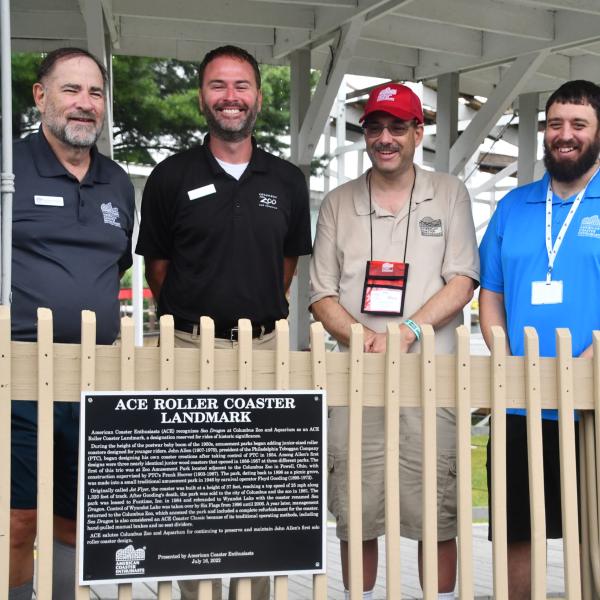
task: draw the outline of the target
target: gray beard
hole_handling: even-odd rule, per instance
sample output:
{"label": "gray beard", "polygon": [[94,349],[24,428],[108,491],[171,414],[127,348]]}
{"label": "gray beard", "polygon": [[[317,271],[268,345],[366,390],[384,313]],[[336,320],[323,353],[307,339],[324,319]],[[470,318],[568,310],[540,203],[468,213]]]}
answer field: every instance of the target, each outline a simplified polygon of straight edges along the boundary
{"label": "gray beard", "polygon": [[46,122],[45,124],[55,137],[67,145],[79,149],[89,149],[96,143],[102,131],[102,126],[99,130],[95,130],[92,132],[87,132],[77,131],[77,126],[71,126],[68,124],[63,127],[58,127],[52,122]]}

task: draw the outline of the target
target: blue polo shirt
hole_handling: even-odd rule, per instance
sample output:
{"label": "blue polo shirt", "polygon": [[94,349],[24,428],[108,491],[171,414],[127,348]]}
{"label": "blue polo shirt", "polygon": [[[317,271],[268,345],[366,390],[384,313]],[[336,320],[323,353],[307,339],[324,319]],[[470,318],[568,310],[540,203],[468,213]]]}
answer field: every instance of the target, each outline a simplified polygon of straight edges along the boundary
{"label": "blue polo shirt", "polygon": [[11,308],[12,336],[13,340],[32,341],[36,339],[37,307],[49,307],[53,312],[54,342],[75,343],[80,342],[81,310],[87,309],[96,312],[97,344],[111,344],[119,333],[119,274],[131,265],[131,240],[134,218],[134,189],[126,173],[113,161],[92,149],[90,168],[81,182],[65,169],[56,157],[41,130],[14,144],[15,191],[13,209],[12,299]]}
{"label": "blue polo shirt", "polygon": [[[573,356],[579,356],[592,342],[592,331],[600,329],[600,309],[597,302],[600,297],[600,176],[596,176],[590,183],[566,234],[555,260],[552,279],[563,281],[563,302],[559,304],[531,305],[531,281],[545,281],[548,265],[548,259],[545,241],[545,200],[550,177],[547,173],[541,180],[515,189],[502,199],[490,222],[480,247],[481,269],[481,287],[504,295],[509,343],[513,355],[524,355],[524,326],[534,327],[538,333],[541,356],[552,357],[556,355],[555,328],[567,328],[571,331]],[[552,242],[554,242],[577,195],[564,200],[554,194],[552,216]],[[557,411],[543,410],[544,418],[557,418]],[[512,409],[507,412],[525,414],[524,410]]]}

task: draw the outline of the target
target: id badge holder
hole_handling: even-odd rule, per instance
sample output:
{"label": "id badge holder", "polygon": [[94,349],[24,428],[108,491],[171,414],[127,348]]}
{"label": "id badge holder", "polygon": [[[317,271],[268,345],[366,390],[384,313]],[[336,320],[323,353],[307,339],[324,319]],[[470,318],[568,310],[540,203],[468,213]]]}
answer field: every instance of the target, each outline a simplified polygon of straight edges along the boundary
{"label": "id badge holder", "polygon": [[361,308],[362,313],[386,316],[402,316],[407,282],[408,264],[399,262],[383,261],[367,261]]}
{"label": "id badge holder", "polygon": [[560,304],[563,302],[563,281],[545,280],[543,281],[533,281],[531,291],[531,305]]}

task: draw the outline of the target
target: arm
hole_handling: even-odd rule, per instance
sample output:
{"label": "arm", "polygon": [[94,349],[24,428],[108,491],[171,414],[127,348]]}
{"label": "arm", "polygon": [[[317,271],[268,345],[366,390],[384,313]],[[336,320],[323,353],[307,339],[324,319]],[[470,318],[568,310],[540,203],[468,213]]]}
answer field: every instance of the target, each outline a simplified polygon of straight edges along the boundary
{"label": "arm", "polygon": [[[494,326],[499,326],[507,333],[506,319],[506,315],[504,303],[504,294],[481,288],[479,298],[479,304],[480,326],[485,343],[490,350],[492,349],[492,337],[491,328]],[[508,335],[507,338],[507,353],[511,353],[508,344]]]}
{"label": "arm", "polygon": [[145,263],[145,273],[146,279],[156,302],[158,303],[161,289],[167,274],[168,269],[170,262],[169,260],[161,259],[152,259],[146,258]]}
{"label": "arm", "polygon": [[285,256],[283,265],[284,267],[284,293],[287,293],[290,287],[295,273],[298,260],[298,257],[296,256],[291,257]]}
{"label": "arm", "polygon": [[[473,297],[475,283],[470,277],[462,275],[456,275],[441,289],[435,294],[417,311],[409,318],[419,325],[428,324],[435,328],[442,327],[453,319]],[[401,335],[401,350],[406,353],[417,338],[412,330],[402,323],[400,327]],[[375,341],[376,348],[370,351],[385,351],[385,334],[377,334]],[[377,345],[384,344],[383,350],[378,350]],[[383,335],[383,340],[378,338]]]}
{"label": "arm", "polygon": [[[311,305],[312,312],[316,320],[321,322],[328,333],[334,337],[339,342],[347,346],[350,341],[350,331],[351,325],[358,322],[339,304],[337,297],[329,296],[317,301]],[[364,347],[365,351],[370,352],[375,351],[370,349],[374,338],[377,334],[363,325],[364,333]]]}

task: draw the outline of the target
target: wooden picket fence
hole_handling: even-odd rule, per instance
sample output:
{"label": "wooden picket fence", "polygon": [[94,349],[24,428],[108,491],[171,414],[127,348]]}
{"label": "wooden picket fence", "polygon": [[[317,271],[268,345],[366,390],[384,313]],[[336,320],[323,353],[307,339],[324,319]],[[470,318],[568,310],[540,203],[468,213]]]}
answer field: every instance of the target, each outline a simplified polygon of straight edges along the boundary
{"label": "wooden picket fence", "polygon": [[[594,443],[594,429],[600,432],[600,332],[594,333],[594,360],[572,358],[569,331],[557,330],[557,359],[540,358],[535,330],[526,330],[526,357],[507,356],[504,332],[494,329],[491,357],[471,356],[468,329],[458,327],[456,355],[435,355],[433,328],[424,326],[421,354],[401,354],[397,327],[388,327],[387,354],[364,354],[362,326],[353,325],[349,353],[326,352],[322,325],[311,325],[311,352],[290,352],[287,322],[277,322],[276,350],[253,350],[250,323],[240,320],[239,344],[227,350],[214,350],[214,327],[211,319],[201,318],[201,349],[175,348],[172,317],[160,318],[160,348],[135,347],[132,319],[123,318],[119,346],[96,346],[94,313],[83,311],[81,344],[53,344],[51,311],[38,310],[38,343],[10,342],[10,310],[0,306],[0,597],[7,597],[8,582],[10,475],[10,399],[39,401],[37,576],[37,600],[51,600],[53,505],[52,425],[54,401],[79,402],[80,391],[103,390],[326,389],[328,406],[349,406],[349,462],[361,465],[362,407],[385,406],[386,426],[386,598],[401,599],[398,452],[400,407],[422,407],[424,560],[423,587],[426,600],[437,598],[436,489],[436,407],[454,407],[457,415],[458,534],[459,552],[458,582],[460,599],[474,598],[473,573],[471,475],[471,409],[491,408],[493,427],[493,565],[494,597],[508,599],[505,516],[505,408],[527,407],[532,525],[532,598],[546,598],[546,552],[543,471],[535,466],[542,463],[541,408],[559,408],[560,453],[563,511],[565,594],[570,600],[600,596],[599,524],[600,444]],[[351,600],[362,598],[361,489],[360,470],[352,469],[349,476],[349,567]],[[580,423],[582,558],[580,562],[573,418],[574,408],[583,411]],[[313,582],[313,600],[327,600],[327,575],[316,575]],[[275,600],[288,599],[287,577],[275,577]],[[172,582],[158,583],[158,599],[171,599]],[[239,600],[250,600],[250,580],[245,579],[238,588]],[[199,599],[211,600],[211,583],[200,583]],[[119,600],[132,599],[131,584],[119,585]],[[90,598],[88,586],[77,589],[77,599]]]}

